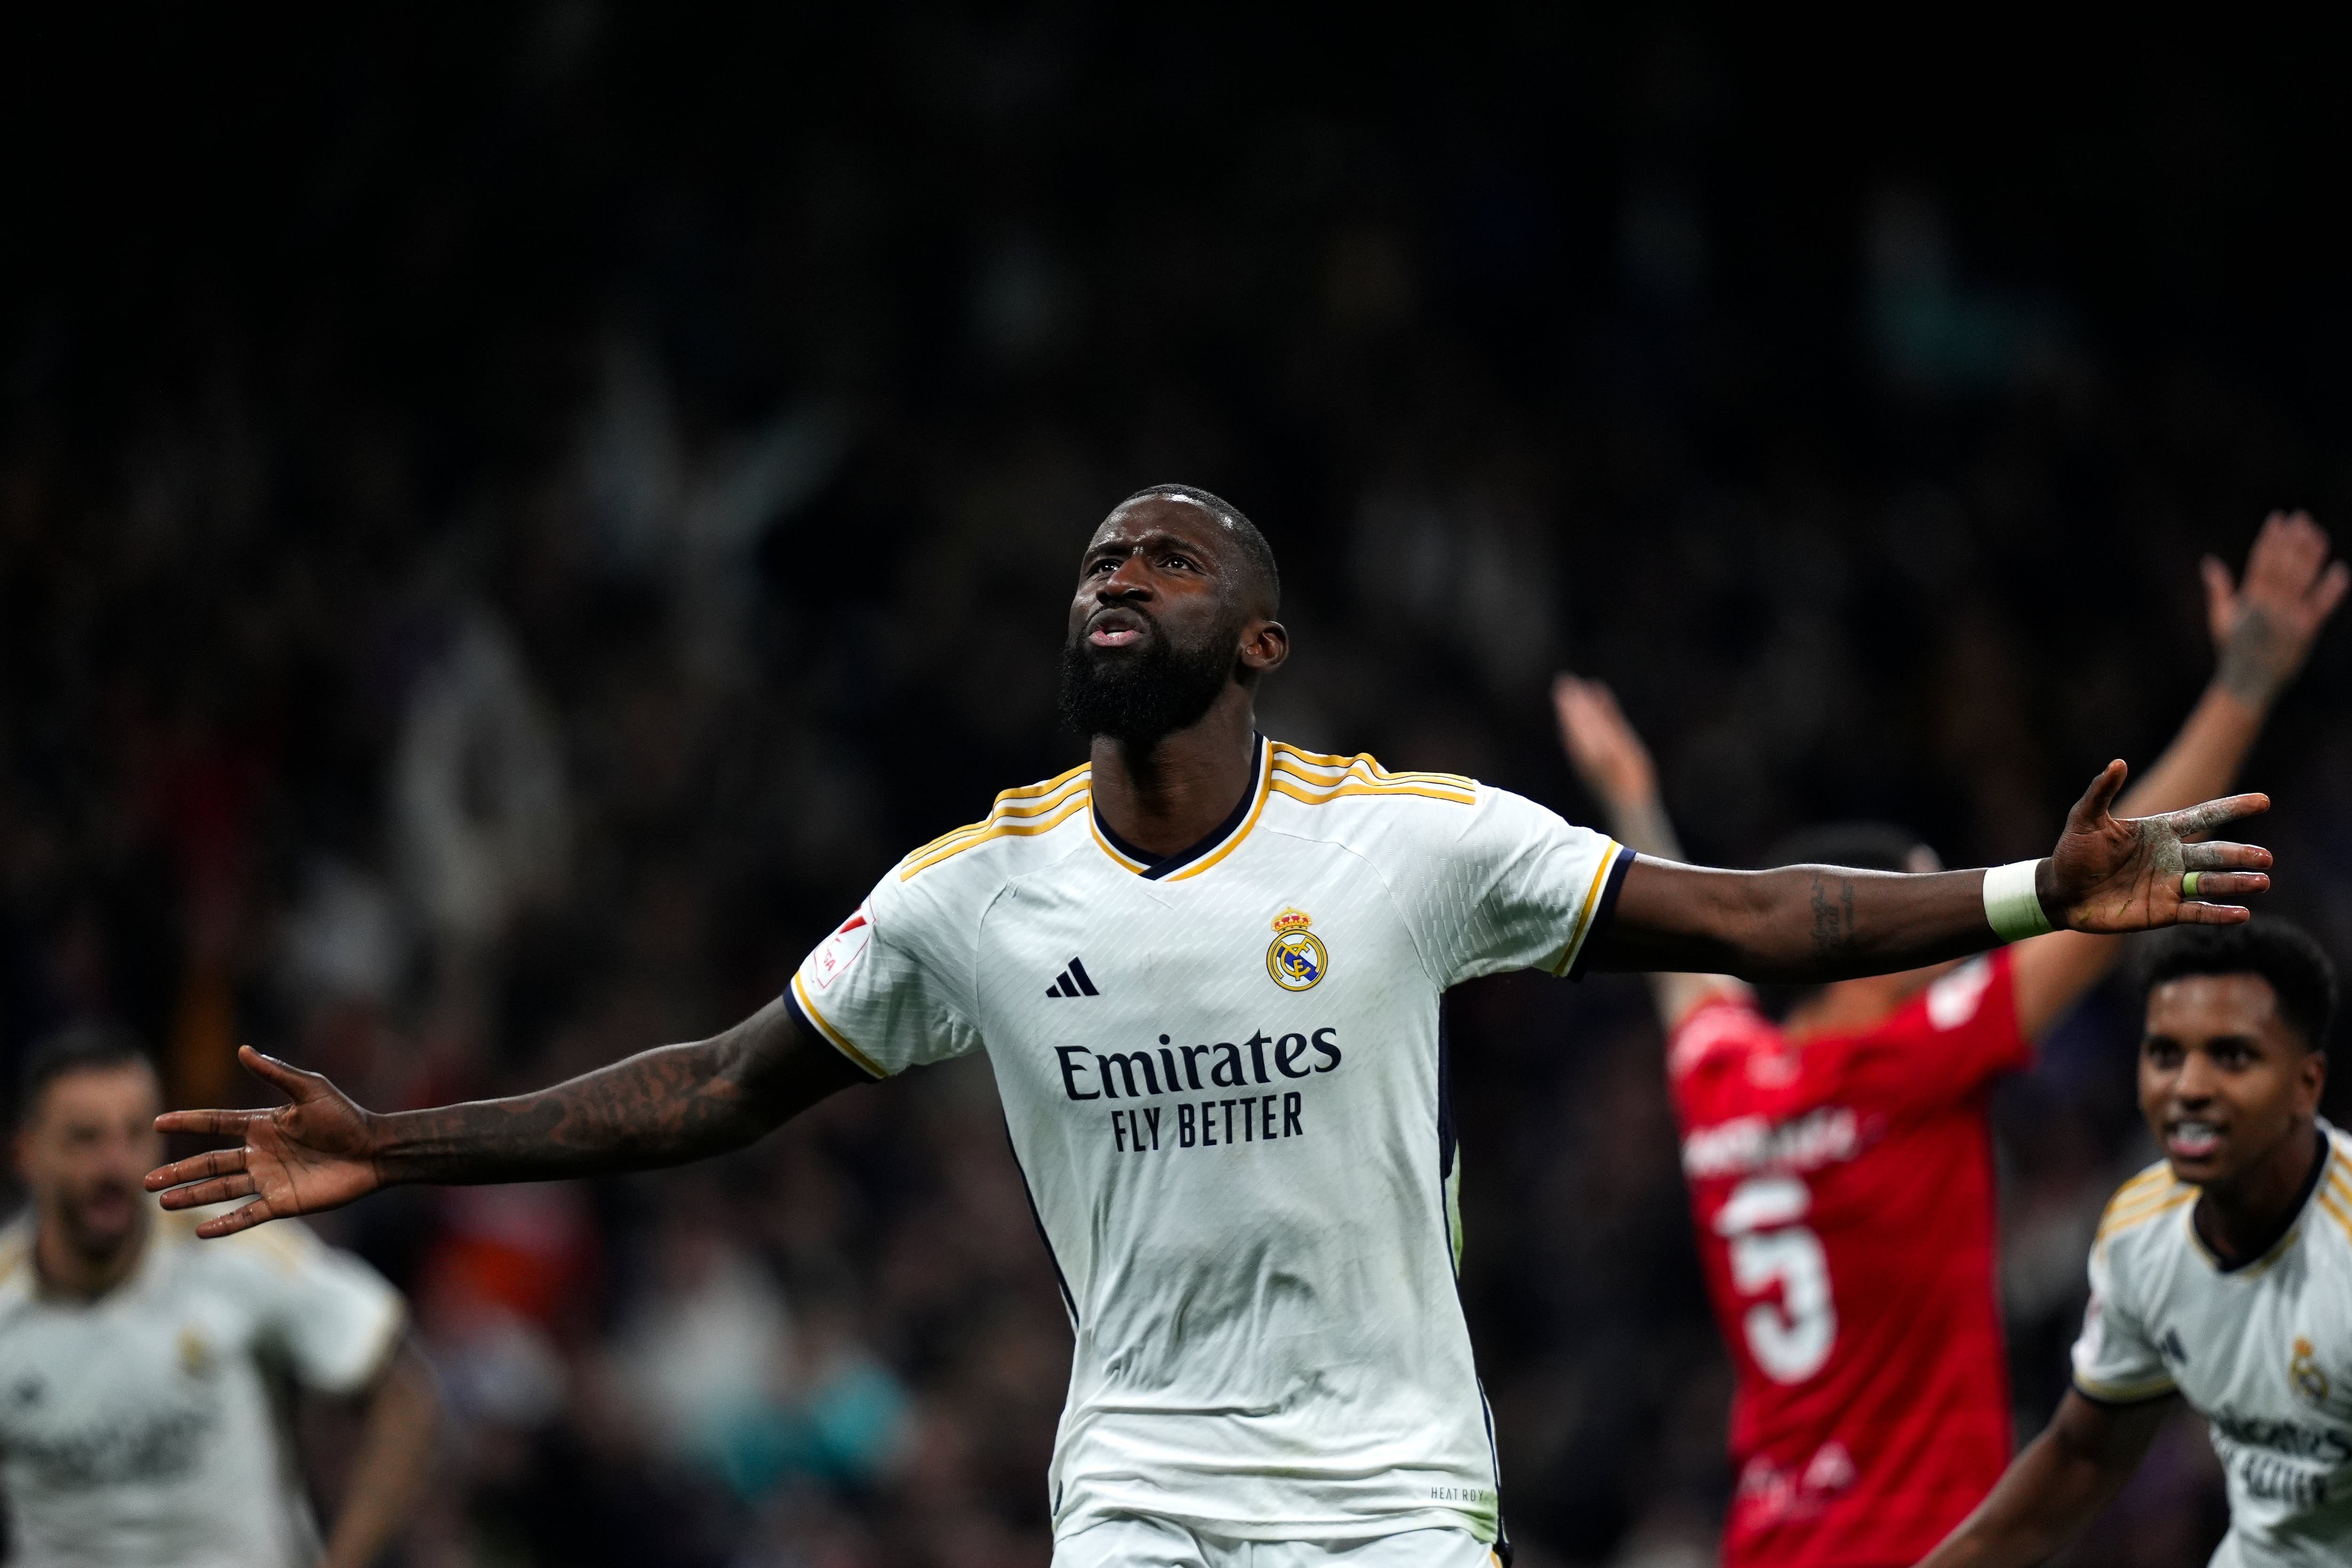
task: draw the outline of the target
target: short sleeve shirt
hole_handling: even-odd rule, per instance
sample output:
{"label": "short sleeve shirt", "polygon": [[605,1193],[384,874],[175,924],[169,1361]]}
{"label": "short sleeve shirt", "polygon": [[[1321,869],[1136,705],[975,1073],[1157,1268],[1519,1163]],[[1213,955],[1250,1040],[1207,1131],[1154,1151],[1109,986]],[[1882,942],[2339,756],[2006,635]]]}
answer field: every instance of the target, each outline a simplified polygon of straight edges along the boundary
{"label": "short sleeve shirt", "polygon": [[909,854],[794,975],[787,998],[807,1024],[877,1076],[979,1050],[989,1055],[1019,1161],[1076,1332],[1072,1382],[1050,1480],[1058,1535],[1119,1515],[1147,1514],[1233,1538],[1348,1540],[1432,1528],[1466,1528],[1491,1541],[1498,1530],[1495,1458],[1454,1285],[1438,1002],[1458,980],[1513,967],[1573,973],[1632,857],[1618,845],[1516,796],[1454,775],[1407,773],[1261,741],[1250,790],[1224,828],[1182,855],[1156,861],[1117,841],[1093,816],[1087,768],[1001,796],[988,818]]}
{"label": "short sleeve shirt", "polygon": [[291,1467],[271,1385],[283,1380],[339,1396],[364,1389],[382,1369],[405,1319],[399,1295],[362,1261],[327,1248],[299,1223],[283,1222],[214,1242],[194,1239],[193,1214],[155,1215],[147,1250],[130,1280],[94,1302],[59,1299],[41,1289],[24,1220],[0,1239],[0,1474],[16,1534],[14,1561],[27,1564],[268,1568],[315,1562],[317,1531]]}

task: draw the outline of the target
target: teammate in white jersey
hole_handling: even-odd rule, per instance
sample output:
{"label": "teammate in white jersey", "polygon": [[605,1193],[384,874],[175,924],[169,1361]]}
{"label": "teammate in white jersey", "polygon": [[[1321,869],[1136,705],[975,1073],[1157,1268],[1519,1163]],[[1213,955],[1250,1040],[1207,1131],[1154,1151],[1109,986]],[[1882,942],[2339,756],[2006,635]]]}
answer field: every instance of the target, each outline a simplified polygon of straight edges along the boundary
{"label": "teammate in white jersey", "polygon": [[2166,1416],[2183,1399],[2204,1416],[2227,1476],[2231,1527],[2211,1562],[2219,1568],[2316,1568],[2352,1563],[2352,1140],[2317,1117],[2326,1065],[2322,1048],[2337,991],[2332,965],[2306,934],[2268,918],[2252,925],[2169,933],[2152,968],[2138,1079],[2143,1113],[2168,1157],[2124,1186],[2108,1206],[2091,1254],[2092,1298],[2074,1354],[2074,1384],[2048,1428],[2012,1464],[1990,1498],[1927,1561],[1927,1568],[1983,1568],[2042,1562],[2089,1522],[2131,1476]]}
{"label": "teammate in white jersey", "polygon": [[[1207,493],[1161,486],[1122,502],[1083,550],[1063,661],[1065,713],[1091,743],[1087,765],[1001,798],[986,819],[909,854],[800,969],[786,997],[714,1040],[654,1051],[535,1095],[384,1117],[363,1112],[320,1078],[247,1056],[294,1103],[275,1112],[184,1113],[164,1124],[241,1140],[151,1176],[173,1207],[253,1197],[208,1234],[343,1202],[387,1183],[534,1179],[675,1163],[739,1146],[844,1085],[970,1051],[986,1051],[1077,1341],[1050,1485],[1059,1564],[1486,1563],[1501,1536],[1496,1460],[1453,1278],[1452,1149],[1438,1017],[1445,988],[1497,970],[1664,967],[1799,979],[1895,970],[1994,946],[1994,919],[2111,930],[2244,917],[2228,900],[2267,885],[2263,850],[2181,841],[2266,804],[2253,796],[2133,821],[2108,813],[2125,769],[2113,764],[2076,808],[2054,855],[1997,876],[1990,905],[1981,871],[1904,877],[1810,867],[1735,873],[1643,859],[1517,796],[1450,774],[1406,774],[1271,743],[1255,732],[1255,689],[1287,655],[1272,552],[1240,512]],[[2183,897],[2186,869],[2199,870],[2209,903]]]}
{"label": "teammate in white jersey", "polygon": [[[358,1260],[326,1249],[300,1226],[220,1246],[197,1243],[190,1217],[157,1214],[140,1180],[159,1155],[156,1078],[136,1044],[118,1033],[83,1028],[37,1047],[26,1067],[16,1164],[32,1197],[31,1212],[0,1234],[0,1480],[13,1530],[8,1561],[36,1568],[365,1568],[388,1542],[424,1476],[436,1406],[415,1352],[400,1350],[404,1314],[398,1294]],[[367,1396],[367,1434],[331,1539],[322,1548],[282,1421],[287,1378],[324,1395]]]}

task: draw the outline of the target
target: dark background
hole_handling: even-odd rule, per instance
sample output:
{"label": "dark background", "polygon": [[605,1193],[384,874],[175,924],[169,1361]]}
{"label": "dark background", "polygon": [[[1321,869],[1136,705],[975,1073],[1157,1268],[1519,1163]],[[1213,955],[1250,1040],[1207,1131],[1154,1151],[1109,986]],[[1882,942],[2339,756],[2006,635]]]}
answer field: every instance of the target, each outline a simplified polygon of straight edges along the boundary
{"label": "dark background", "polygon": [[[1654,746],[1693,852],[1739,864],[1797,823],[1860,813],[1913,823],[1958,864],[2036,853],[2099,762],[2152,759],[2210,671],[2195,560],[2242,552],[2273,507],[2345,517],[2347,305],[2330,223],[2347,152],[2328,51],[2281,31],[2056,37],[2050,18],[1953,11],[1887,22],[1498,9],[1426,18],[818,5],[730,19],[572,4],[268,17],[162,9],[12,21],[0,63],[0,1050],[81,1018],[116,1018],[153,1040],[182,1100],[232,1094],[238,1039],[316,1064],[384,1107],[530,1084],[750,1012],[896,856],[1079,756],[1052,718],[1053,658],[1078,545],[1109,505],[1149,482],[1202,484],[1246,508],[1280,552],[1297,654],[1263,705],[1280,738],[1478,775],[1588,819],[1551,736],[1544,687],[1558,666],[1606,676]],[[719,1166],[597,1186],[386,1195],[323,1227],[409,1287],[456,1407],[446,1474],[408,1550],[420,1563],[1043,1564],[1044,1484],[1068,1340],[980,1067],[968,1063],[854,1094]],[[1727,1378],[1697,1287],[1647,1003],[1636,982],[1512,978],[1456,997],[1471,1310],[1525,1562],[1683,1565],[1712,1554]],[[2132,995],[2094,1000],[2001,1096],[2006,1279],[2022,1431],[2056,1398],[2097,1207],[2147,1154],[2128,1099]],[[2253,760],[2284,909],[2352,953],[2352,647],[2333,629]],[[2184,1423],[2079,1563],[2201,1563],[2220,1518],[2210,1456]],[[328,1496],[349,1434],[321,1417],[312,1447]]]}

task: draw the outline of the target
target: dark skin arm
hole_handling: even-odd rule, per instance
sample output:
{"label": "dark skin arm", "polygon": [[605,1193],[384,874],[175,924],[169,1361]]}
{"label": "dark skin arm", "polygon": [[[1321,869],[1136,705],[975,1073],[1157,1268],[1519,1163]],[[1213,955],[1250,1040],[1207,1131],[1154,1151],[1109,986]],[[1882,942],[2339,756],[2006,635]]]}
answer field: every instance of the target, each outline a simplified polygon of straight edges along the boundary
{"label": "dark skin arm", "polygon": [[2047,1428],[2013,1460],[1990,1495],[1920,1563],[1920,1568],[2022,1568],[2043,1562],[2069,1542],[2110,1502],[2137,1469],[2178,1398],[2167,1397],[2124,1406],[2100,1405],[2070,1389]]}
{"label": "dark skin arm", "polygon": [[368,1568],[398,1533],[427,1478],[439,1404],[431,1370],[415,1345],[403,1342],[368,1395],[362,1448],[320,1568]]}
{"label": "dark skin arm", "polygon": [[220,1237],[268,1220],[340,1207],[381,1187],[404,1184],[477,1184],[584,1176],[674,1166],[742,1148],[821,1099],[869,1078],[825,1041],[809,1039],[779,1000],[708,1040],[656,1048],[532,1094],[386,1114],[363,1110],[326,1080],[243,1047],[240,1061],[288,1096],[290,1103],[268,1111],[194,1111],[166,1113],[156,1124],[163,1132],[239,1138],[243,1146],[199,1155],[151,1173],[145,1183],[167,1208],[185,1208],[250,1197],[257,1201],[203,1223],[199,1235]]}
{"label": "dark skin arm", "polygon": [[[1625,875],[1612,923],[1597,938],[1591,963],[1601,969],[1716,973],[1769,982],[1822,982],[1908,969],[1982,950],[1998,944],[1983,913],[1982,870],[1903,875],[1811,865],[1744,873],[1643,858]],[[2249,918],[2247,910],[2222,901],[2266,890],[2269,852],[2246,844],[2185,841],[2267,808],[2266,797],[2246,794],[2146,818],[2116,818],[2111,810],[2128,772],[2119,760],[2104,770],[2072,810],[2057,847],[2037,867],[2036,888],[2047,918],[2062,930],[2118,933],[2186,923],[2231,924]],[[2200,873],[2200,900],[2181,897],[2181,875]]]}

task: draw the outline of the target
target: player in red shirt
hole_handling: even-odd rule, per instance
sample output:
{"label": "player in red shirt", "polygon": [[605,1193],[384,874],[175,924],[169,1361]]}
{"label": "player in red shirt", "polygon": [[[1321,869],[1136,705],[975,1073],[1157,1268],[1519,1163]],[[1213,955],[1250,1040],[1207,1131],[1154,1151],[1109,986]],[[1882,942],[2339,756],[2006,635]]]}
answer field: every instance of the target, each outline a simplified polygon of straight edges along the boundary
{"label": "player in red shirt", "polygon": [[[1705,1277],[1737,1371],[1730,1447],[1738,1475],[1723,1542],[1727,1568],[1870,1568],[1915,1563],[1963,1519],[1999,1479],[2012,1453],[2006,1364],[1996,1299],[1995,1186],[1987,1109],[1992,1081],[2032,1063],[2032,1041],[2091,989],[2116,955],[2115,940],[2064,931],[1965,962],[1821,987],[1776,1025],[1740,981],[1705,975],[1652,977],[1668,1036],[1668,1072]],[[2306,515],[2268,519],[2238,586],[2218,560],[2203,563],[2218,671],[2174,742],[2116,808],[2119,816],[2156,813],[2222,793],[2347,586],[2347,571]],[[1611,816],[1614,835],[1643,855],[1681,859],[1646,751],[1603,685],[1563,675],[1554,694],[1570,757]],[[1934,852],[1898,829],[1855,825],[1815,831],[1776,862],[1819,862],[1907,872],[1937,869]]]}

